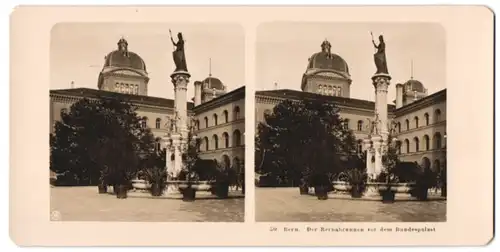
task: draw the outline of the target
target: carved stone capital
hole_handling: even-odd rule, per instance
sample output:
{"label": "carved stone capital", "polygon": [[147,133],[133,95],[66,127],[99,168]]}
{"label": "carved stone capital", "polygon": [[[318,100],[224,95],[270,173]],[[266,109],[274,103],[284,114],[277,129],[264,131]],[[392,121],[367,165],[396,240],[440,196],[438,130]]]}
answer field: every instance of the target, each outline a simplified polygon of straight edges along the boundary
{"label": "carved stone capital", "polygon": [[175,88],[186,88],[188,83],[189,83],[190,74],[187,72],[175,72],[171,75],[172,83],[174,84]]}
{"label": "carved stone capital", "polygon": [[372,77],[373,84],[376,89],[377,93],[379,91],[383,91],[387,92],[388,87],[390,84],[391,77],[387,74],[377,74]]}

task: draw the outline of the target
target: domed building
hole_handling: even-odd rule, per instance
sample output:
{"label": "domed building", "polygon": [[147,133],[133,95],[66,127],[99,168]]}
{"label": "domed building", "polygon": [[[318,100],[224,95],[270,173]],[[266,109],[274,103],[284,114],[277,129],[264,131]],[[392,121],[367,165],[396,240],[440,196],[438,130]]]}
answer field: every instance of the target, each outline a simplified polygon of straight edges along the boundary
{"label": "domed building", "polygon": [[128,94],[143,95],[147,95],[147,86],[149,79],[144,60],[137,54],[128,50],[128,43],[123,37],[117,42],[118,49],[111,52],[105,57],[105,62],[102,70],[99,75],[98,82],[98,86],[99,90],[109,91]]}
{"label": "domed building", "polygon": [[344,97],[350,97],[350,86],[352,81],[349,72],[349,68],[345,60],[340,56],[331,52],[331,43],[325,39],[321,45],[321,51],[313,54],[309,59],[306,71],[303,75],[301,89],[306,92],[315,93],[324,95]]}
{"label": "domed building", "polygon": [[[306,71],[303,75],[301,83],[301,91],[289,89],[262,90],[256,92],[255,119],[256,130],[260,122],[265,122],[266,114],[271,113],[276,105],[285,100],[299,101],[304,100],[319,100],[326,103],[333,103],[338,107],[340,116],[347,121],[345,125],[352,131],[357,140],[357,149],[359,153],[365,151],[362,141],[370,134],[368,118],[375,118],[375,102],[366,100],[350,98],[350,86],[352,82],[347,62],[340,56],[331,52],[331,44],[325,39],[321,45],[321,51],[315,53],[309,58]],[[421,81],[416,80],[412,77],[403,84],[396,84],[396,98],[393,105],[388,98],[387,110],[388,122],[394,127],[392,132],[399,142],[399,150],[400,160],[404,162],[419,163],[422,168],[430,168],[436,171],[440,170],[446,161],[446,115],[446,89],[428,95],[427,90]],[[373,85],[365,87],[373,90]],[[393,84],[388,88],[394,88]]]}
{"label": "domed building", "polygon": [[221,80],[209,74],[209,77],[206,78],[202,81],[198,81],[194,83],[195,87],[195,95],[196,97],[199,93],[200,98],[200,102],[195,100],[195,104],[207,102],[213,99],[222,95],[226,94],[226,87],[222,82]]}
{"label": "domed building", "polygon": [[[61,120],[61,112],[71,110],[71,105],[84,98],[93,99],[99,99],[99,97],[119,97],[129,101],[137,107],[137,114],[143,118],[143,127],[149,127],[157,141],[156,146],[157,151],[163,147],[160,139],[171,131],[171,120],[174,116],[175,106],[175,100],[152,96],[148,96],[148,85],[149,79],[145,61],[136,53],[128,50],[128,40],[121,38],[117,43],[117,48],[106,55],[104,63],[97,80],[97,89],[85,88],[78,88],[50,90],[50,133],[54,133],[54,123]],[[241,172],[244,160],[244,142],[245,122],[244,118],[245,104],[245,86],[229,91],[220,79],[210,75],[202,81],[190,81],[187,88],[192,88],[194,83],[195,93],[194,102],[187,102],[187,108],[188,116],[193,118],[195,133],[202,141],[199,155],[201,159],[216,160],[228,167],[233,168]],[[165,69],[166,72],[174,70]]]}
{"label": "domed building", "polygon": [[405,106],[411,103],[424,98],[427,96],[427,90],[424,86],[420,81],[416,80],[412,78],[403,84],[396,84],[396,101],[395,99],[396,108],[401,108],[399,107]]}

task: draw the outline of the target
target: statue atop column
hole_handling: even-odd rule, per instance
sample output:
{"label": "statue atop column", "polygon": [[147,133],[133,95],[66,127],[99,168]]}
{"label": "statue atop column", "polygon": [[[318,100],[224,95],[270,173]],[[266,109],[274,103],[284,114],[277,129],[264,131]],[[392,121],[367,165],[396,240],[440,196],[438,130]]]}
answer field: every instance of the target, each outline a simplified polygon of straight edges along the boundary
{"label": "statue atop column", "polygon": [[181,32],[180,31],[177,35],[178,39],[177,44],[173,39],[171,30],[169,29],[170,36],[172,44],[176,47],[174,51],[173,52],[173,57],[175,65],[176,65],[175,72],[180,71],[188,72],[187,71],[187,66],[184,47],[185,41]]}
{"label": "statue atop column", "polygon": [[375,64],[377,69],[376,74],[388,74],[387,62],[386,58],[385,49],[386,45],[385,43],[382,35],[379,36],[379,44],[377,45],[374,40],[373,38],[373,34],[371,34],[372,36],[372,42],[376,50],[374,57]]}

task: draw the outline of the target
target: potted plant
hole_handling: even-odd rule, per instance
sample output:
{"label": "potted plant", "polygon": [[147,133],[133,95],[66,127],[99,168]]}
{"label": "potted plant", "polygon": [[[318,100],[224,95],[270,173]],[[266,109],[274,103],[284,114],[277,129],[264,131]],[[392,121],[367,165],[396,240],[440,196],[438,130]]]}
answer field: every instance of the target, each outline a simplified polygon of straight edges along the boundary
{"label": "potted plant", "polygon": [[220,198],[227,198],[229,193],[230,179],[230,175],[228,169],[224,169],[217,172],[215,183],[215,188],[214,192],[217,197]]}
{"label": "potted plant", "polygon": [[378,176],[377,181],[385,184],[379,186],[379,192],[382,197],[382,203],[393,203],[395,200],[395,192],[392,187],[396,183],[398,182],[398,178],[395,173],[396,168],[399,164],[399,157],[397,153],[397,150],[400,143],[398,142],[393,143],[394,139],[393,141],[391,134],[388,137],[387,149],[384,153],[382,157],[382,162],[384,167],[384,171]]}
{"label": "potted plant", "polygon": [[384,203],[394,203],[395,199],[395,192],[392,187],[392,185],[396,180],[396,178],[394,174],[386,172],[381,172],[383,173],[380,173],[376,180],[378,182],[382,184],[380,185],[379,186],[379,194],[381,195],[383,204]]}
{"label": "potted plant", "polygon": [[98,192],[99,194],[103,194],[107,193],[107,176],[108,170],[109,169],[105,168],[104,169],[100,171],[100,177],[98,187]]}
{"label": "potted plant", "polygon": [[182,200],[188,202],[194,201],[196,197],[196,188],[194,188],[194,185],[197,180],[197,176],[194,172],[190,171],[192,172],[186,172],[185,178],[186,184],[186,186],[181,188],[180,186],[180,190],[183,196]]}
{"label": "potted plant", "polygon": [[351,188],[350,189],[350,193],[352,198],[361,198],[362,195],[365,189],[366,181],[366,173],[358,169],[350,169],[343,173],[345,173],[347,180]]}
{"label": "potted plant", "polygon": [[242,194],[245,194],[245,173],[243,168],[243,172],[242,170],[239,175],[240,177],[240,182]]}
{"label": "potted plant", "polygon": [[310,168],[306,166],[302,171],[300,180],[299,189],[300,195],[308,195],[309,193],[309,186],[311,170]]}
{"label": "potted plant", "polygon": [[417,181],[415,189],[415,195],[418,200],[420,200],[424,201],[428,199],[428,191],[435,183],[435,177],[433,173],[429,168],[425,168],[423,173],[420,175],[418,180]]}
{"label": "potted plant", "polygon": [[315,190],[315,195],[317,196],[318,200],[324,200],[328,199],[328,194],[330,186],[331,188],[331,183],[327,174],[320,173],[316,173],[311,176],[311,183]]}
{"label": "potted plant", "polygon": [[151,184],[150,190],[152,196],[161,196],[167,184],[167,174],[166,169],[155,166],[155,167],[147,169],[145,171],[146,180]]}
{"label": "potted plant", "polygon": [[122,199],[124,199],[128,197],[128,195],[127,194],[130,186],[129,184],[129,180],[127,174],[124,173],[126,172],[119,172],[115,174],[115,184],[114,186],[117,198]]}
{"label": "potted plant", "polygon": [[302,195],[308,195],[309,191],[309,187],[307,182],[307,178],[303,176],[300,180],[299,191],[301,196]]}
{"label": "potted plant", "polygon": [[446,174],[447,176],[446,170],[446,166],[444,166],[442,170],[440,172],[439,181],[440,179],[441,195],[443,197],[447,197],[447,179]]}

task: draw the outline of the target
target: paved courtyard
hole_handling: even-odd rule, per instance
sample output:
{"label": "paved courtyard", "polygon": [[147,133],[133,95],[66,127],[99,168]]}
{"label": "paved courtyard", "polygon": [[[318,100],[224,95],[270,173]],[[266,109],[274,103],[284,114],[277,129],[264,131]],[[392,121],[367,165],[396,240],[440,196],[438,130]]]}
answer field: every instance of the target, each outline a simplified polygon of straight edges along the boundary
{"label": "paved courtyard", "polygon": [[351,200],[347,199],[338,199],[318,200],[315,196],[299,195],[299,188],[256,188],[255,194],[256,200],[256,221],[273,222],[292,221],[315,222],[313,221],[352,222],[437,222],[446,221],[446,201],[428,201],[424,202],[414,201],[402,201],[391,204],[384,204],[379,201]]}
{"label": "paved courtyard", "polygon": [[184,202],[178,199],[163,199],[137,198],[117,199],[116,196],[107,194],[98,194],[97,187],[53,187],[51,190],[51,209],[52,216],[63,221],[124,221],[128,222],[132,221],[143,222],[244,222],[244,198],[224,199],[225,200],[213,199],[198,199],[193,202]]}

